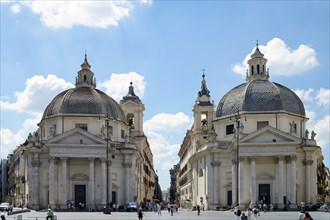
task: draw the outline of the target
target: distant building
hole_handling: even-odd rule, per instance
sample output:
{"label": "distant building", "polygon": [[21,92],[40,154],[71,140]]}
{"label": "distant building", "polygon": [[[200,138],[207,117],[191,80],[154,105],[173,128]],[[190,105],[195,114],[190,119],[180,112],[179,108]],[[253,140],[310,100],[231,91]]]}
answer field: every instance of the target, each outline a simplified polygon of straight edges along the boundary
{"label": "distant building", "polygon": [[[37,131],[29,134],[26,146],[20,146],[10,160],[10,184],[11,194],[14,198],[15,204],[22,204],[37,210],[49,207],[61,209],[67,209],[69,201],[78,209],[80,204],[84,204],[84,208],[92,209],[101,208],[106,204],[115,203],[121,205],[134,201],[141,203],[153,200],[155,189],[155,172],[153,168],[153,156],[148,142],[143,130],[143,119],[144,105],[134,92],[134,88],[131,81],[128,93],[122,99],[119,104],[109,96],[96,88],[96,81],[86,57],[76,78],[76,87],[59,93],[49,104],[45,110]],[[16,164],[23,164],[22,168]]]}
{"label": "distant building", "polygon": [[7,161],[6,159],[0,159],[0,188],[1,186],[0,195],[0,202],[4,202],[6,197],[8,194],[8,177],[7,179],[8,174]]}
{"label": "distant building", "polygon": [[177,191],[180,192],[180,204],[184,206],[189,205],[201,205],[208,209],[215,209],[228,206],[232,207],[237,204],[242,207],[252,206],[258,203],[274,204],[277,208],[296,207],[301,201],[317,203],[324,192],[318,188],[320,184],[325,184],[325,177],[318,178],[318,169],[322,169],[323,159],[321,148],[317,145],[314,131],[308,131],[306,127],[307,120],[304,105],[296,94],[288,88],[277,83],[269,81],[269,72],[266,65],[268,61],[260,51],[258,45],[248,61],[249,67],[246,76],[246,82],[237,86],[224,95],[217,107],[211,100],[210,92],[207,87],[204,72],[202,77],[201,88],[193,108],[194,122],[192,127],[187,133],[184,139],[179,152],[180,160],[178,167]]}

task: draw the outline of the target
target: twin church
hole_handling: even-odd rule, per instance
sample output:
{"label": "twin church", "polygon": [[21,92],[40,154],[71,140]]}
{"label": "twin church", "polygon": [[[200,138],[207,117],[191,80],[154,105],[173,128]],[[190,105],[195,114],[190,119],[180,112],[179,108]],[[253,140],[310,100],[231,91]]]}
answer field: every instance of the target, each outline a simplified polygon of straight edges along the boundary
{"label": "twin church", "polygon": [[[322,163],[323,157],[321,151],[314,138],[315,132],[308,133],[306,126],[307,119],[304,105],[294,92],[282,85],[269,81],[269,72],[266,65],[267,60],[257,46],[248,63],[249,67],[246,77],[246,82],[234,88],[224,95],[216,108],[212,102],[204,74],[193,110],[194,122],[184,138],[179,152],[180,162],[176,167],[177,183],[177,202],[182,206],[204,205],[205,209],[215,209],[220,206],[232,206],[236,204],[246,207],[261,200],[283,207],[288,200],[294,206],[301,201],[316,203],[320,199],[318,170]],[[65,209],[69,201],[73,201],[76,208],[80,203],[91,209],[100,208],[110,202],[122,205],[132,201],[141,202],[155,202],[158,188],[157,177],[153,165],[153,157],[148,141],[143,130],[143,120],[144,104],[134,92],[133,83],[128,88],[128,92],[119,103],[103,92],[97,89],[95,79],[86,56],[76,77],[75,87],[59,93],[46,107],[37,132],[29,135],[27,143],[16,149],[10,160],[12,164],[19,162],[15,187],[15,205],[23,204],[37,210],[48,207]]]}

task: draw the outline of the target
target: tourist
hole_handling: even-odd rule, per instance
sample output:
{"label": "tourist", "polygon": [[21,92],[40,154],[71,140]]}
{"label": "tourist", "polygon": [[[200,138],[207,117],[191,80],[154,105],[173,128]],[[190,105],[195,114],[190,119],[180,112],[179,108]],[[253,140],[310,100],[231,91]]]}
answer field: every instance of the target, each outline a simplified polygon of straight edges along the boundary
{"label": "tourist", "polygon": [[306,211],[305,216],[303,220],[313,220],[313,219],[309,213],[307,212]]}
{"label": "tourist", "polygon": [[143,218],[144,212],[143,214],[141,208],[138,212],[138,220],[142,220]]}
{"label": "tourist", "polygon": [[50,220],[48,219],[52,220],[53,218],[53,211],[50,209],[48,209],[46,220]]}

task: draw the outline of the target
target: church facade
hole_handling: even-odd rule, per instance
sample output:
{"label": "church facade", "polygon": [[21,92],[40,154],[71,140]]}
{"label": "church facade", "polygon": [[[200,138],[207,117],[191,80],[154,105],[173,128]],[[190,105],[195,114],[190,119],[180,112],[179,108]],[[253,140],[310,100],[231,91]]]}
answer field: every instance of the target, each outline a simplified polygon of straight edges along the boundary
{"label": "church facade", "polygon": [[153,166],[153,156],[148,142],[143,130],[143,119],[144,105],[134,91],[134,86],[130,84],[128,94],[118,103],[108,95],[96,88],[94,74],[91,70],[86,57],[76,78],[76,87],[59,93],[48,105],[39,124],[39,129],[28,137],[27,144],[19,147],[14,153],[19,155],[23,172],[19,175],[25,178],[15,198],[14,204],[27,206],[37,210],[49,207],[60,209],[67,209],[69,202],[77,208],[83,204],[84,208],[92,209],[103,208],[104,205],[112,203],[123,205],[133,201],[138,203],[152,201],[154,195],[156,175]]}
{"label": "church facade", "polygon": [[320,149],[315,140],[315,131],[309,132],[306,127],[307,119],[303,103],[294,92],[282,85],[269,81],[269,71],[266,66],[267,60],[257,46],[248,63],[249,67],[246,76],[246,82],[237,86],[224,95],[216,107],[211,101],[210,92],[207,87],[204,73],[197,99],[193,107],[194,122],[192,128],[188,130],[179,151],[180,161],[177,167],[177,199],[181,206],[188,207],[199,205],[207,209],[217,209],[223,207],[234,207],[237,203],[241,207],[248,207],[260,203],[272,204],[280,209],[288,205],[293,208],[302,201],[315,204],[320,198],[317,182],[318,178],[317,170],[323,163],[323,157]]}

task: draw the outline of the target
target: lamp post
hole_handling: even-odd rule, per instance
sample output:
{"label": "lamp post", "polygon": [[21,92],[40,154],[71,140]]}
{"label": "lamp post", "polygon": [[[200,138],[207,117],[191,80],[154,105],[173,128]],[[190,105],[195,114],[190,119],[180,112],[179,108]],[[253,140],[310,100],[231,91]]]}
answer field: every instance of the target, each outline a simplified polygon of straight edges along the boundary
{"label": "lamp post", "polygon": [[[236,143],[237,147],[236,152],[236,202],[238,206],[239,204],[239,140],[240,130],[243,126],[241,124],[241,118],[240,113],[238,110],[237,112],[234,116],[234,122],[236,125]],[[230,121],[232,121],[232,118],[230,118]],[[243,120],[246,121],[246,118]]]}
{"label": "lamp post", "polygon": [[106,133],[107,131],[106,140],[106,207],[105,214],[111,214],[110,208],[109,197],[109,142],[110,138],[109,133],[109,120],[108,113],[107,113],[105,121],[106,123]]}

